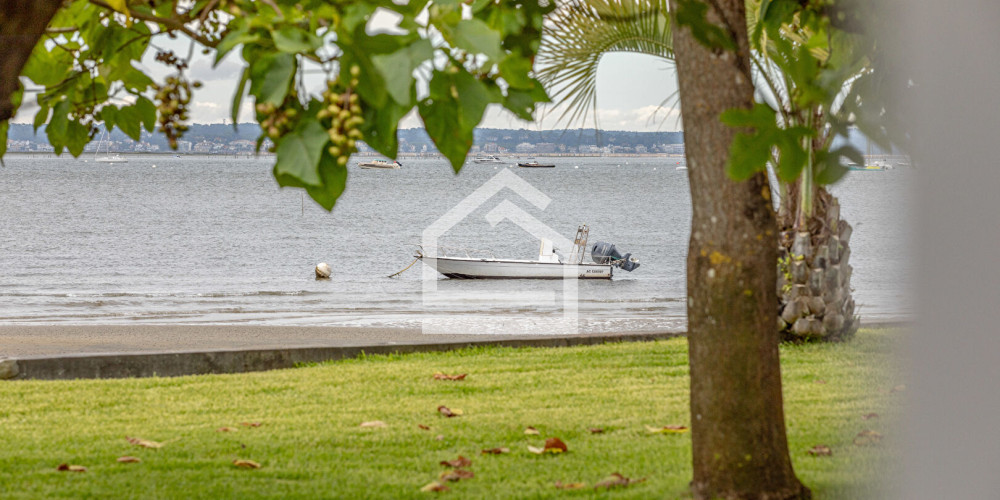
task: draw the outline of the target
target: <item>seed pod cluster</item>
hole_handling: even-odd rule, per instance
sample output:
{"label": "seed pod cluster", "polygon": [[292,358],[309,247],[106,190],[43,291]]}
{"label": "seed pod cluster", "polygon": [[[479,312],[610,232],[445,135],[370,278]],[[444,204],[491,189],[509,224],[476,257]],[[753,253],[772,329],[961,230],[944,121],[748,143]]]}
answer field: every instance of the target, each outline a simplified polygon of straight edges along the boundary
{"label": "seed pod cluster", "polygon": [[264,134],[274,142],[277,143],[279,138],[291,131],[295,123],[295,119],[298,114],[300,106],[296,92],[290,92],[280,106],[277,106],[272,103],[257,103],[255,107],[258,121]]}
{"label": "seed pod cluster", "polygon": [[171,148],[176,149],[178,140],[189,127],[184,123],[189,119],[189,111],[188,107],[192,94],[192,88],[200,88],[201,82],[190,82],[180,74],[173,76],[167,77],[162,85],[154,84],[154,88],[157,92],[154,98],[158,105],[158,119],[160,130],[167,138]]}
{"label": "seed pod cluster", "polygon": [[358,77],[361,69],[354,65],[350,70],[351,78],[346,87],[340,79],[328,81],[327,88],[323,93],[325,107],[318,112],[317,116],[327,129],[332,144],[328,149],[329,154],[334,157],[340,166],[346,166],[350,156],[356,149],[358,140],[362,139],[363,135],[359,128],[364,122],[359,95],[352,90],[358,86]]}

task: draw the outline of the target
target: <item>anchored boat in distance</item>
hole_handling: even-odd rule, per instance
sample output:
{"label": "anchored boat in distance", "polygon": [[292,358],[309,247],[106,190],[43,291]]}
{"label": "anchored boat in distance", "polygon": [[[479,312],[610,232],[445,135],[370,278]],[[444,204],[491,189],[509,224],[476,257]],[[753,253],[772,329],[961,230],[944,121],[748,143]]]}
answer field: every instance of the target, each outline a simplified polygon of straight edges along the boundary
{"label": "anchored boat in distance", "polygon": [[358,166],[363,169],[399,169],[402,165],[401,163],[395,160],[391,162],[384,160],[373,160],[371,161],[363,162],[359,162]]}
{"label": "anchored boat in distance", "polygon": [[[630,272],[639,267],[639,261],[628,253],[623,256],[618,252],[613,244],[602,242],[595,243],[590,249],[592,263],[583,262],[588,249],[589,227],[583,224],[578,229],[572,250],[565,261],[556,253],[551,240],[541,238],[538,260],[498,259],[492,252],[439,246],[426,249],[419,245],[415,257],[449,278],[468,279],[611,279],[615,268]],[[460,256],[448,256],[448,251]]]}
{"label": "anchored boat in distance", "polygon": [[502,159],[495,155],[477,155],[472,161],[475,163],[503,163]]}
{"label": "anchored boat in distance", "polygon": [[527,168],[553,168],[556,166],[553,164],[541,164],[536,161],[529,162],[517,163],[518,167]]}

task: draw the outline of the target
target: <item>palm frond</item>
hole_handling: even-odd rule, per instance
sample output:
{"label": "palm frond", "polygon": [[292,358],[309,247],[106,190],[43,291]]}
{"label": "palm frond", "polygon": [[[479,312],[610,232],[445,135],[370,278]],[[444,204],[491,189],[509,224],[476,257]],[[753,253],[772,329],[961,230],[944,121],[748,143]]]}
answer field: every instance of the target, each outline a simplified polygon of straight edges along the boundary
{"label": "palm frond", "polygon": [[560,118],[572,123],[585,118],[596,109],[596,86],[598,66],[603,55],[614,52],[624,52],[651,55],[672,62],[674,57],[667,0],[569,0],[560,5],[548,18],[544,27],[542,42],[536,59],[537,75],[555,101],[567,107]]}

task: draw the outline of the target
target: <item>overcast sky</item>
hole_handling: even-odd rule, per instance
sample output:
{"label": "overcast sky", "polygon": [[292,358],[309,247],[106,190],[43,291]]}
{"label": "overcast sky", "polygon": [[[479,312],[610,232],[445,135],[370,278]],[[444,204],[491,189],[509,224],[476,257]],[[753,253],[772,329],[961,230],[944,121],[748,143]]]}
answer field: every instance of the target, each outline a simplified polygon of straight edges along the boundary
{"label": "overcast sky", "polygon": [[[600,128],[607,130],[652,131],[672,131],[681,129],[677,112],[671,106],[676,106],[676,76],[672,65],[655,57],[632,54],[611,54],[603,58],[599,67],[597,89],[598,110],[597,115]],[[188,71],[191,78],[203,82],[204,86],[196,91],[191,106],[191,121],[195,123],[222,123],[230,118],[230,105],[244,65],[238,50],[233,50],[216,68],[211,67],[214,55],[202,55],[196,49]],[[558,120],[562,109],[550,106],[537,115],[535,123],[521,122],[498,106],[488,111],[480,127],[501,128],[566,129],[566,122]],[[140,67],[159,81],[172,71],[154,60],[156,50],[150,48]],[[37,109],[32,98],[28,98],[14,121],[20,123],[31,123]],[[180,57],[188,54],[188,43],[181,40],[167,41],[164,37],[156,41],[159,46],[173,49]],[[253,121],[252,103],[246,98],[239,117],[240,122]],[[422,127],[419,117],[412,113],[402,121],[401,128]],[[583,123],[574,123],[573,127],[594,127],[592,118]]]}
{"label": "overcast sky", "polygon": [[[599,124],[603,130],[672,131],[680,128],[675,111],[669,105],[677,106],[675,98],[662,107],[659,106],[676,92],[676,77],[672,64],[650,56],[630,54],[614,54],[604,57],[599,67],[597,91]],[[192,77],[201,81],[206,85],[197,91],[191,112],[192,121],[202,123],[219,123],[230,118],[230,106],[235,88],[242,70],[242,60],[236,50],[213,69],[208,56],[199,57],[191,64],[190,73]],[[535,123],[522,122],[497,106],[487,114],[481,126],[491,128],[535,128],[542,129],[565,128],[565,123],[558,120],[561,109],[553,106],[541,113]],[[405,118],[401,128],[421,127],[419,116],[412,114]],[[240,118],[240,122],[253,120],[250,102],[245,102]],[[152,62],[146,65],[151,70],[158,63]],[[593,121],[588,121],[585,126],[592,126]]]}

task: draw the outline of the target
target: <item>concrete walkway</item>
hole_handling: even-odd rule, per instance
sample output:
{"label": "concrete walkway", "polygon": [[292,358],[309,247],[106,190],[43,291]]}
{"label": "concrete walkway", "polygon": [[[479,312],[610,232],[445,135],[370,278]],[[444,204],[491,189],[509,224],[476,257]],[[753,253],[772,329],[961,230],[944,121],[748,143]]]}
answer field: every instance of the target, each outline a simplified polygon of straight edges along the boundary
{"label": "concrete walkway", "polygon": [[381,328],[242,326],[234,325],[130,325],[88,326],[0,326],[0,379],[59,379],[170,376],[215,373],[232,373],[287,368],[297,364],[355,357],[362,353],[377,354],[451,350],[477,345],[530,346],[548,347],[593,344],[622,341],[644,341],[676,337],[684,332],[639,332],[551,336],[481,335],[426,335],[415,329]]}

